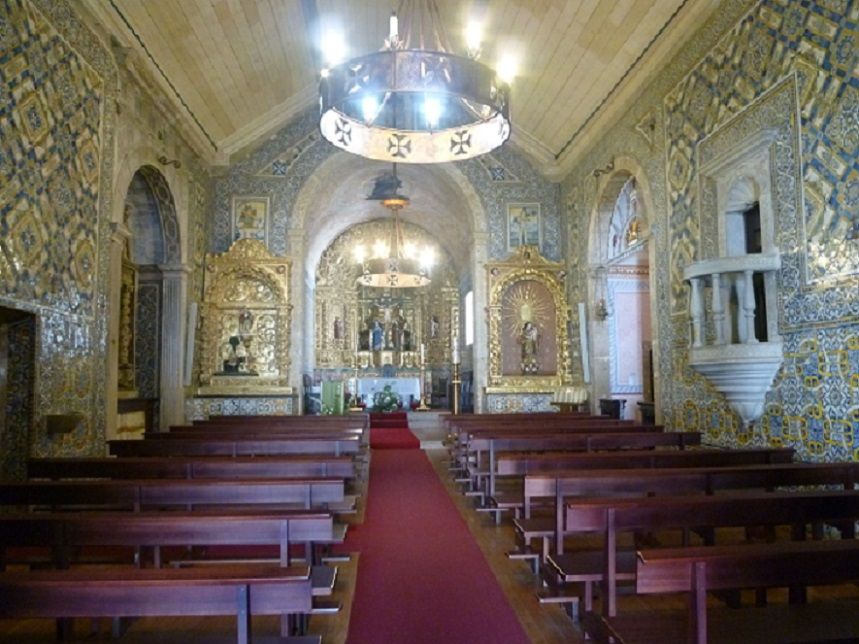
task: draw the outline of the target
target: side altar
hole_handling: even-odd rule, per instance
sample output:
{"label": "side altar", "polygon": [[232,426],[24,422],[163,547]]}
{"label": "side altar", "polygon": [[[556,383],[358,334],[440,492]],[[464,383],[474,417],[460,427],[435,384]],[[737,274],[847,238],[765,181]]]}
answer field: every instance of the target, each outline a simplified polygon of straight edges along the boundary
{"label": "side altar", "polygon": [[193,420],[214,415],[294,414],[298,409],[295,389],[288,383],[291,311],[289,287],[291,261],[286,258],[272,256],[261,241],[241,238],[226,253],[206,255],[204,293],[196,345],[198,360],[197,386],[194,397],[189,400],[186,415]]}
{"label": "side altar", "polygon": [[557,392],[574,384],[571,373],[568,325],[570,314],[566,296],[566,271],[564,265],[544,258],[536,246],[519,246],[507,259],[486,264],[489,301],[489,379],[485,389],[488,412],[550,411]]}

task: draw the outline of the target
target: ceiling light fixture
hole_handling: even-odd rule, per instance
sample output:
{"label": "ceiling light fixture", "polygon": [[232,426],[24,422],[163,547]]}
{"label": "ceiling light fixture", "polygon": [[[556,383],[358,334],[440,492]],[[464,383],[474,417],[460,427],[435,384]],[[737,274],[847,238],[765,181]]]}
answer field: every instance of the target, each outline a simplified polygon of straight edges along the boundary
{"label": "ceiling light fixture", "polygon": [[434,251],[430,245],[420,250],[415,243],[405,241],[398,212],[409,203],[409,198],[399,193],[401,182],[396,175],[396,163],[392,173],[382,175],[376,179],[373,190],[368,199],[380,201],[393,215],[391,233],[387,243],[381,239],[376,240],[369,255],[363,245],[356,246],[353,252],[356,261],[361,267],[361,273],[357,280],[362,286],[389,288],[411,288],[425,286],[431,282],[429,271],[434,261]]}
{"label": "ceiling light fixture", "polygon": [[[326,67],[320,73],[320,130],[325,139],[341,149],[371,159],[404,163],[436,163],[469,159],[491,151],[505,142],[510,137],[509,85],[492,69],[479,61],[481,27],[470,23],[466,36],[467,56],[453,55],[442,34],[438,9],[434,0],[403,0],[400,6],[404,14],[417,22],[428,21],[432,34],[412,33],[400,38],[397,12],[391,15],[389,34],[382,50]],[[409,48],[414,39],[421,47]]]}

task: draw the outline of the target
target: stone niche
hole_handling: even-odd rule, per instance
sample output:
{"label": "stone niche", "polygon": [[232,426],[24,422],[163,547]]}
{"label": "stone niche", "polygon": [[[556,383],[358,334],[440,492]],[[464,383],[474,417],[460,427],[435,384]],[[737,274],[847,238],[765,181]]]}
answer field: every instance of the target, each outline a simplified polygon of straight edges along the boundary
{"label": "stone niche", "polygon": [[291,261],[285,258],[272,256],[260,240],[240,239],[226,253],[207,256],[205,266],[204,299],[201,309],[199,352],[200,358],[200,372],[197,397],[292,397],[295,389],[288,383],[291,311],[289,287]]}

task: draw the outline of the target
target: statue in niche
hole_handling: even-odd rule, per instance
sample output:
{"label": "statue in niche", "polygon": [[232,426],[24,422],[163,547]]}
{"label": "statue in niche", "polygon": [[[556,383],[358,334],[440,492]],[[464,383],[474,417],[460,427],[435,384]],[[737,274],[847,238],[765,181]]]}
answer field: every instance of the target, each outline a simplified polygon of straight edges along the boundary
{"label": "statue in niche", "polygon": [[405,350],[404,339],[406,320],[402,313],[401,309],[397,309],[391,318],[389,326],[390,331],[389,348],[399,351]]}
{"label": "statue in niche", "polygon": [[370,332],[370,343],[372,351],[381,351],[384,345],[384,330],[378,320],[373,320]]}
{"label": "statue in niche", "polygon": [[520,334],[519,341],[521,348],[521,368],[523,374],[532,374],[538,371],[537,349],[538,350],[539,335],[537,327],[530,321],[526,321],[523,326]]}
{"label": "statue in niche", "polygon": [[339,340],[343,338],[344,329],[342,320],[339,316],[335,316],[333,323],[333,336],[335,340]]}
{"label": "statue in niche", "polygon": [[258,375],[254,368],[254,360],[250,348],[254,335],[254,329],[255,317],[248,309],[240,311],[236,320],[232,325],[228,339],[221,348],[222,370],[220,375]]}
{"label": "statue in niche", "polygon": [[438,337],[439,329],[439,321],[437,315],[432,315],[430,322],[430,338],[434,339]]}
{"label": "statue in niche", "polygon": [[411,340],[411,332],[408,328],[408,323],[404,319],[400,327],[399,334],[400,339],[399,342],[400,350],[405,351],[412,351]]}
{"label": "statue in niche", "polygon": [[257,375],[253,370],[249,368],[248,361],[249,356],[247,348],[239,336],[232,334],[222,348],[222,374],[235,375]]}

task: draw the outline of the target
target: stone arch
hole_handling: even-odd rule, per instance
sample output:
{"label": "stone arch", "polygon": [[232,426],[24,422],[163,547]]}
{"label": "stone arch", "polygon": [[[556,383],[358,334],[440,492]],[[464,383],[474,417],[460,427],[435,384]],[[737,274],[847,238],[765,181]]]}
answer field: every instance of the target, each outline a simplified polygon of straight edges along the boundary
{"label": "stone arch", "polygon": [[[643,395],[658,399],[659,383],[655,369],[651,380],[650,369],[641,368],[632,374],[626,373],[632,363],[657,364],[658,336],[656,328],[658,307],[652,296],[656,293],[655,274],[648,268],[656,265],[651,223],[656,220],[650,183],[642,165],[632,156],[615,157],[612,172],[600,182],[591,213],[587,256],[589,267],[589,303],[588,307],[589,351],[592,379],[592,401],[601,397],[616,397],[639,401]],[[638,243],[615,255],[611,252],[611,222],[618,196],[633,178],[642,222]],[[642,317],[627,328],[629,318],[614,315],[614,299],[621,299],[636,307]],[[650,357],[648,361],[635,359],[623,361],[621,357],[635,355],[630,346],[621,346],[624,342],[635,343],[634,349]],[[633,409],[627,408],[626,417],[633,417]]]}
{"label": "stone arch", "polygon": [[114,225],[122,225],[125,217],[124,210],[126,195],[135,175],[139,173],[144,176],[157,200],[165,229],[171,240],[170,247],[166,261],[175,265],[181,264],[184,257],[184,246],[181,242],[184,231],[174,196],[183,194],[175,171],[163,171],[159,169],[158,150],[148,145],[141,145],[130,148],[119,161],[114,181],[113,210],[110,216]]}
{"label": "stone arch", "polygon": [[[181,228],[172,186],[166,175],[154,164],[155,151],[147,146],[130,151],[121,162],[115,186],[118,191],[113,213],[111,255],[110,309],[108,363],[108,435],[113,436],[122,422],[117,405],[121,379],[124,397],[159,398],[161,424],[182,422],[184,404],[181,384],[184,354],[185,300],[185,272],[181,266],[182,257]],[[134,379],[130,380],[122,372],[120,347],[128,345],[122,338],[130,329],[134,340]],[[128,289],[134,292],[132,305],[128,304]],[[128,275],[129,264],[135,273],[129,284]],[[131,256],[126,256],[126,247],[134,249]]]}
{"label": "stone arch", "polygon": [[[337,198],[336,191],[351,177],[360,177],[369,185],[376,176],[390,168],[388,164],[367,161],[340,151],[325,157],[306,174],[296,197],[288,225],[289,248],[286,253],[294,259],[296,269],[292,275],[294,317],[292,345],[303,357],[293,362],[292,381],[302,381],[301,372],[311,369],[314,355],[313,334],[301,330],[314,328],[314,307],[315,271],[324,250],[350,226],[386,215],[378,204],[364,201],[361,190],[352,190],[350,207],[326,213],[326,203]],[[426,215],[415,198],[401,214],[402,220],[432,230],[458,231],[438,240],[456,263],[457,274],[469,276],[474,284],[475,298],[485,294],[485,277],[481,267],[487,256],[488,240],[488,215],[477,190],[462,171],[453,164],[439,164],[428,167],[399,166],[398,173],[405,183],[405,192],[409,194],[409,183],[421,188],[429,180],[444,193],[456,209],[438,208],[438,213],[448,218],[431,226],[415,218],[419,212]],[[483,306],[475,305],[475,326],[484,337],[475,337],[475,373],[478,373],[478,359],[485,361],[486,345]],[[430,199],[427,203],[441,203]]]}

